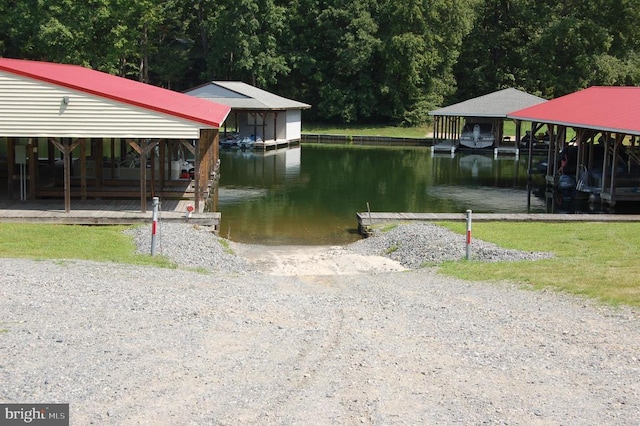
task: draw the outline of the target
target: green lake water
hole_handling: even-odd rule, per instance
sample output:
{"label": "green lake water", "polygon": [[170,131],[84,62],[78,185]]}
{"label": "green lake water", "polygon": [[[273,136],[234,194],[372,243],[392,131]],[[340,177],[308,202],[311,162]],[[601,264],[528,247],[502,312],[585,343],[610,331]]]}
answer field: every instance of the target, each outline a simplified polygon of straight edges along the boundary
{"label": "green lake water", "polygon": [[[407,148],[335,147],[306,145],[301,147],[269,152],[220,151],[221,176],[214,208],[222,213],[220,235],[234,241],[272,245],[291,244],[345,244],[360,238],[357,232],[356,212],[366,212],[368,202],[371,211],[404,212],[464,212],[468,209],[478,212],[494,212],[523,213],[527,211],[527,156],[516,159],[512,156],[496,159],[489,153],[432,154],[429,148]],[[531,212],[545,212],[545,201],[531,196]]]}

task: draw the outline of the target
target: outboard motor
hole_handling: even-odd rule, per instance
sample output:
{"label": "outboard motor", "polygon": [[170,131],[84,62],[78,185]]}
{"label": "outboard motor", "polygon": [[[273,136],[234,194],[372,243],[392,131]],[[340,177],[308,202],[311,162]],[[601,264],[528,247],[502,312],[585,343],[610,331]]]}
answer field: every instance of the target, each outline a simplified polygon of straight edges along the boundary
{"label": "outboard motor", "polygon": [[473,130],[473,132],[474,144],[478,145],[477,144],[479,140],[480,134],[480,126],[479,124],[475,124]]}

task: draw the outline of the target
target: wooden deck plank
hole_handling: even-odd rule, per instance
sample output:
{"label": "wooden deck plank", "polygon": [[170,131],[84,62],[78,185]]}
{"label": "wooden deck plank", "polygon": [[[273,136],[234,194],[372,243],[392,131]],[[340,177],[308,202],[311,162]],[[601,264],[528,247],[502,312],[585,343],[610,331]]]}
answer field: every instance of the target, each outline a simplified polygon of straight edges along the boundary
{"label": "wooden deck plank", "polygon": [[[25,223],[41,223],[99,225],[151,223],[153,219],[150,201],[148,211],[143,213],[140,208],[140,202],[135,200],[111,200],[72,200],[70,212],[66,213],[64,209],[64,203],[58,200],[13,201],[9,200],[0,200],[0,222]],[[185,200],[163,200],[160,205],[159,220],[182,222],[187,221],[187,205],[193,205],[193,201]],[[217,231],[219,227],[221,215],[219,212],[192,212],[188,218],[188,222],[205,226],[211,226]]]}
{"label": "wooden deck plank", "polygon": [[431,149],[432,153],[436,153],[447,152],[453,154],[459,147],[459,141],[455,140],[445,140],[438,143],[432,145]]}
{"label": "wooden deck plank", "polygon": [[[477,222],[499,221],[522,222],[530,221],[537,222],[582,222],[640,222],[640,215],[602,214],[556,214],[536,213],[532,214],[522,213],[511,214],[507,213],[472,213],[472,221]],[[366,226],[376,225],[386,223],[420,221],[428,222],[441,221],[466,221],[466,213],[420,213],[398,212],[357,212],[356,216],[358,223],[358,229],[361,234]]]}

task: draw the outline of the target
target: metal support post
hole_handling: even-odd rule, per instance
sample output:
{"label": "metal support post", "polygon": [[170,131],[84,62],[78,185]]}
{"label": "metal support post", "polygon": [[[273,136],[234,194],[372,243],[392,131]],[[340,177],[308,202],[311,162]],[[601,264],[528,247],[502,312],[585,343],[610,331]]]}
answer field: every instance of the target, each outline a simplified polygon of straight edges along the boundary
{"label": "metal support post", "polygon": [[157,233],[158,227],[158,221],[159,201],[159,197],[153,197],[153,206],[152,221],[153,219],[152,226],[151,249],[151,256],[155,256],[156,254]]}
{"label": "metal support post", "polygon": [[471,258],[471,236],[472,214],[472,210],[467,210],[466,213],[466,225],[467,223],[466,232],[466,260],[470,260]]}

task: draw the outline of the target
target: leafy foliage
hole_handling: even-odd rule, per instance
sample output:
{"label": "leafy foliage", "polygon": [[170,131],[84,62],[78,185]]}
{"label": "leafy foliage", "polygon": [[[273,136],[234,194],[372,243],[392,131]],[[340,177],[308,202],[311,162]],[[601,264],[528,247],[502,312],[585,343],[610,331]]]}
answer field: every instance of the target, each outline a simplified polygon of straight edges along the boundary
{"label": "leafy foliage", "polygon": [[176,90],[185,90],[211,79],[240,80],[313,105],[313,109],[304,113],[312,120],[337,123],[372,122],[419,125],[429,122],[428,111],[447,103],[462,100],[507,87],[515,87],[550,99],[591,85],[640,85],[640,11],[635,0],[566,0],[561,2],[546,0],[290,0],[83,0],[6,0],[0,3],[0,52],[1,56],[78,64]]}
{"label": "leafy foliage", "polygon": [[455,74],[460,86],[454,100],[461,100],[507,87],[516,87],[547,98],[557,97],[593,85],[638,85],[637,58],[640,15],[634,1],[627,0],[611,3],[604,0],[573,1],[527,0],[485,0],[477,5],[475,26],[463,44],[463,51],[455,68]]}

